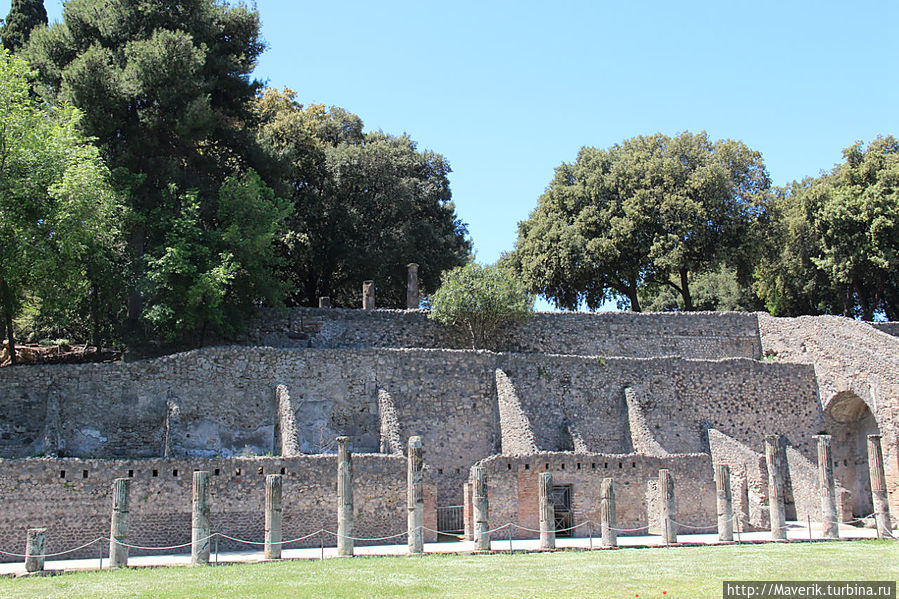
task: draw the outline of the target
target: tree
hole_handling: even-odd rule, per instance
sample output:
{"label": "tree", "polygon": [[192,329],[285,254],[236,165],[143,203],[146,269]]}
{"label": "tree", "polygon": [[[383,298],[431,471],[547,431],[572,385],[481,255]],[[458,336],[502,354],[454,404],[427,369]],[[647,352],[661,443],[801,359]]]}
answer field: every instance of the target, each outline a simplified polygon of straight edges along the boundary
{"label": "tree", "polygon": [[445,273],[440,286],[429,299],[431,310],[429,317],[437,322],[454,328],[469,338],[473,348],[486,348],[494,342],[498,331],[503,327],[527,319],[533,310],[534,299],[508,269],[495,265],[483,266],[472,263],[462,267],[457,267]]}
{"label": "tree", "polygon": [[118,248],[124,211],[111,185],[111,176],[95,149],[79,131],[80,111],[69,106],[47,106],[31,96],[30,74],[25,63],[2,50],[0,54],[0,305],[13,363],[15,359],[15,337],[13,323],[27,300],[41,304],[78,304],[94,290],[94,310],[98,310],[98,266],[111,260]]}
{"label": "tree", "polygon": [[471,249],[466,229],[455,214],[448,181],[449,165],[444,156],[419,149],[408,136],[392,136],[380,132],[364,133],[361,118],[342,109],[313,105],[305,107],[296,101],[294,92],[267,90],[256,103],[260,121],[259,140],[280,167],[278,191],[293,200],[295,211],[289,220],[284,246],[284,277],[292,282],[294,290],[289,301],[297,305],[315,305],[318,296],[330,296],[335,305],[358,306],[361,280],[377,280],[379,305],[405,307],[406,264],[413,261],[421,265],[421,283],[424,293],[437,287],[441,271],[466,263]]}
{"label": "tree", "polygon": [[[246,173],[260,155],[254,150],[251,104],[260,85],[249,77],[264,46],[259,38],[259,14],[243,5],[231,6],[220,0],[188,0],[177,2],[158,0],[71,0],[65,4],[63,22],[35,31],[22,53],[38,72],[44,96],[69,102],[82,109],[84,133],[97,139],[110,166],[135,175],[130,197],[134,213],[129,232],[136,281],[151,294],[154,277],[145,277],[149,254],[156,260],[165,253],[167,243],[181,234],[171,229],[185,225],[181,220],[150,221],[166,205],[171,205],[169,190],[172,185],[183,193],[196,193],[198,226],[210,231],[217,228],[219,188],[228,177]],[[142,309],[141,295],[133,290],[129,297],[129,322],[135,331]],[[206,272],[198,263],[193,272]]]}
{"label": "tree", "polygon": [[694,135],[686,132],[672,138],[660,134],[630,139],[607,150],[583,147],[574,163],[561,165],[532,215],[519,225],[519,235],[515,250],[507,259],[522,276],[528,288],[553,300],[558,306],[574,309],[583,303],[593,310],[612,297],[640,312],[640,291],[656,294],[663,287],[678,293],[683,310],[695,309],[690,281],[727,263],[746,281],[751,273],[747,240],[755,221],[762,213],[770,183],[760,155],[734,140],[710,141],[705,133]]}
{"label": "tree", "polygon": [[9,12],[4,23],[0,28],[0,38],[3,48],[11,52],[16,52],[27,42],[32,30],[41,25],[47,25],[48,17],[42,0],[12,0]]}
{"label": "tree", "polygon": [[158,336],[168,343],[202,345],[207,334],[234,335],[247,320],[257,298],[276,298],[282,295],[282,284],[274,276],[274,246],[281,233],[282,223],[292,208],[288,202],[275,198],[273,191],[264,184],[258,174],[251,170],[244,177],[229,177],[220,188],[218,228],[209,230],[204,227],[200,213],[201,207],[195,191],[181,194],[172,185],[165,205],[158,210],[160,222],[170,222],[165,241],[148,259],[147,307],[143,317]]}

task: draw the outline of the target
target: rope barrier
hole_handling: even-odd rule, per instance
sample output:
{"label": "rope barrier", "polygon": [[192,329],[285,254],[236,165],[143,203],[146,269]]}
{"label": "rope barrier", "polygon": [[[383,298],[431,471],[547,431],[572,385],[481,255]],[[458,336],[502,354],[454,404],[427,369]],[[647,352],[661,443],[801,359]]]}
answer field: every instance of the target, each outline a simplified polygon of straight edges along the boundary
{"label": "rope barrier", "polygon": [[32,555],[12,553],[3,551],[0,551],[0,554],[6,555],[11,557],[26,558],[32,557],[35,558],[47,558],[60,556],[75,552],[90,546],[100,541],[107,541],[110,539],[99,537],[81,546],[61,552],[46,554],[40,554]]}
{"label": "rope barrier", "polygon": [[405,536],[409,533],[406,531],[393,535],[381,537],[367,538],[352,537],[343,535],[336,533],[323,529],[322,532],[333,536],[337,538],[342,538],[351,540],[356,541],[379,541],[392,539],[401,537]]}

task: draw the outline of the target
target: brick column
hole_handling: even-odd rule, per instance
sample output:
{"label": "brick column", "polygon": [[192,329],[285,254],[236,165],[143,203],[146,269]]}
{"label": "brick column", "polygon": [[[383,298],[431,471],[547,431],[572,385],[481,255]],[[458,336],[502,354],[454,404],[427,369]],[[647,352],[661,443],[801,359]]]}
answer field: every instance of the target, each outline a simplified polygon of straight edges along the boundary
{"label": "brick column", "polygon": [[280,559],[282,550],[282,513],[283,479],[282,475],[266,475],[265,488],[265,519],[264,558],[269,559]]}
{"label": "brick column", "polygon": [[768,491],[769,515],[772,540],[787,540],[786,529],[783,482],[779,466],[780,462],[778,453],[779,449],[779,435],[765,435],[765,452],[768,475]]}
{"label": "brick column", "polygon": [[820,498],[822,530],[823,537],[834,539],[839,538],[838,527],[839,521],[837,515],[835,483],[833,469],[833,462],[831,454],[831,435],[818,435],[814,437],[817,442],[817,456],[818,490]]}
{"label": "brick column", "polygon": [[209,471],[194,471],[193,476],[192,499],[192,523],[191,564],[196,565],[208,564],[210,553],[210,536],[211,532],[210,519]]}
{"label": "brick column", "polygon": [[354,510],[352,456],[349,446],[350,437],[342,436],[337,438],[338,448],[338,522],[337,555],[343,557],[353,557],[354,549],[353,533],[354,525]]}
{"label": "brick column", "polygon": [[112,495],[112,508],[110,532],[110,546],[109,550],[110,562],[110,568],[117,568],[127,566],[129,548],[119,543],[127,543],[129,530],[130,516],[129,510],[130,496],[130,478],[116,478],[113,484]]}
{"label": "brick column", "polygon": [[874,515],[877,528],[878,538],[891,538],[891,531],[892,527],[890,517],[885,475],[880,435],[867,435],[867,447],[870,481],[874,511]]}
{"label": "brick column", "polygon": [[617,525],[615,503],[614,482],[612,478],[603,478],[601,485],[601,500],[600,507],[601,529],[601,546],[606,547],[617,547],[617,532],[615,529]]}
{"label": "brick column", "polygon": [[540,473],[538,484],[538,501],[539,511],[540,549],[555,549],[555,526],[554,507],[552,499],[553,479],[551,473]]}
{"label": "brick column", "polygon": [[714,468],[716,488],[718,535],[719,542],[728,542],[733,541],[733,507],[729,465],[717,464]]}
{"label": "brick column", "polygon": [[407,476],[407,507],[408,515],[407,519],[408,547],[409,552],[413,554],[420,554],[424,552],[424,514],[423,473],[422,441],[420,436],[411,436],[408,441]]}

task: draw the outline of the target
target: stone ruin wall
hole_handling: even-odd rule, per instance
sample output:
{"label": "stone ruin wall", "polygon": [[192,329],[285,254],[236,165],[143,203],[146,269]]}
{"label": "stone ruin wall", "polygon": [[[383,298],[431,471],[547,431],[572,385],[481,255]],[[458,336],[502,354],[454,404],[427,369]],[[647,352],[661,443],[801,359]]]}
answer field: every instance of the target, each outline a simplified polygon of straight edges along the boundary
{"label": "stone ruin wall", "polygon": [[[59,473],[67,459],[0,461],[3,500],[8,513],[30,513],[32,498],[50,494],[54,510],[67,505],[60,518],[95,519],[94,529],[108,526],[108,485],[125,470],[140,471],[156,460],[161,470],[193,471],[197,463],[238,462],[237,455],[281,454],[285,447],[306,455],[333,452],[337,434],[350,434],[355,451],[391,454],[371,457],[369,497],[405,487],[405,466],[398,452],[409,435],[421,434],[436,491],[432,505],[460,504],[471,465],[488,457],[527,460],[530,453],[552,454],[551,467],[575,472],[584,455],[638,455],[631,473],[648,489],[658,472],[648,458],[697,464],[696,485],[711,481],[711,461],[729,463],[744,476],[734,487],[734,500],[754,527],[767,524],[763,434],[778,433],[790,444],[786,462],[796,481],[786,494],[798,517],[815,511],[810,474],[815,458],[812,436],[830,426],[822,415],[833,393],[858,393],[872,409],[883,436],[893,507],[899,483],[895,436],[898,339],[845,319],[773,319],[764,315],[704,314],[541,315],[506,337],[505,345],[526,353],[391,348],[382,346],[445,344],[441,331],[419,311],[295,310],[302,324],[261,319],[253,339],[289,347],[215,347],[141,362],[23,367],[0,370],[0,457],[17,458],[48,453],[89,458],[128,458],[118,463],[86,459],[86,470],[106,473],[60,484]],[[0,548],[22,544],[21,530],[38,522],[0,523]],[[317,519],[334,517],[315,495],[296,491],[295,510],[314,509]],[[97,484],[84,492],[97,502],[63,501],[62,488]],[[549,351],[590,354],[619,353],[623,358],[538,354],[544,342]],[[189,492],[189,477],[173,477],[166,484]],[[336,485],[333,471],[319,470],[321,485]],[[166,491],[158,496],[157,511],[174,506]],[[582,501],[593,494],[590,482],[580,482]],[[171,543],[185,533],[171,531],[157,537]],[[334,457],[304,455],[294,460],[328,460]],[[288,458],[256,458],[268,474],[268,461]],[[660,357],[677,352],[692,359]],[[261,492],[262,476],[251,483]],[[180,517],[189,518],[189,501]]]}
{"label": "stone ruin wall", "polygon": [[[607,477],[614,479],[617,528],[623,529],[643,527],[658,521],[659,515],[657,480],[659,468],[670,469],[675,482],[676,522],[702,527],[701,532],[715,531],[716,499],[711,457],[707,454],[690,454],[661,458],[632,454],[591,453],[579,454],[552,452],[543,452],[527,456],[496,455],[479,462],[487,469],[490,529],[510,522],[531,530],[539,530],[538,479],[540,473],[551,472],[554,485],[571,485],[572,527],[592,520],[594,537],[599,537],[601,482]],[[512,538],[534,538],[534,533],[513,527]],[[618,532],[623,536],[629,534],[646,535],[646,528],[638,531]],[[578,529],[577,536],[588,536],[588,524]],[[494,539],[507,538],[508,530],[494,534]],[[680,533],[691,534],[698,531],[684,528]],[[470,522],[465,529],[472,530]]]}
{"label": "stone ruin wall", "polygon": [[[261,542],[264,537],[264,481],[267,474],[283,474],[283,540],[309,535],[322,528],[337,532],[336,456],[315,455],[291,458],[167,459],[122,460],[54,459],[0,460],[0,494],[5,508],[0,512],[0,548],[23,554],[27,528],[47,526],[47,553],[73,548],[109,534],[112,484],[115,478],[132,476],[129,544],[162,547],[191,542],[191,487],[193,470],[209,470],[211,485],[211,530],[250,541]],[[406,460],[400,456],[353,454],[356,537],[381,537],[404,532],[406,525]],[[436,530],[436,489],[427,471],[425,482],[425,526]],[[101,546],[106,553],[108,540],[75,553],[70,558],[99,558]],[[247,545],[219,539],[220,551],[249,550]],[[288,547],[312,547],[321,544],[317,536]],[[159,553],[131,549],[132,556]],[[335,537],[327,536],[325,546],[333,545]]]}
{"label": "stone ruin wall", "polygon": [[[717,359],[731,357],[759,358],[761,354],[756,314],[724,312],[664,313],[604,313],[537,313],[526,323],[510,327],[501,334],[494,349],[510,352],[631,357],[675,356],[700,359]],[[369,310],[292,308],[261,310],[243,341],[247,345],[304,348],[363,348],[380,347],[403,348],[468,349],[470,345],[465,338],[457,338],[446,328],[430,320],[425,310]]]}
{"label": "stone ruin wall", "polygon": [[[862,496],[866,494],[864,487],[867,483],[867,458],[864,438],[866,434],[879,433],[882,437],[882,446],[891,512],[894,521],[899,521],[899,339],[866,323],[835,316],[776,318],[766,314],[758,314],[759,330],[765,355],[772,361],[810,364],[814,366],[827,431],[833,435],[836,481]],[[856,506],[855,512],[869,512],[868,503]],[[858,410],[863,403],[871,415]]]}

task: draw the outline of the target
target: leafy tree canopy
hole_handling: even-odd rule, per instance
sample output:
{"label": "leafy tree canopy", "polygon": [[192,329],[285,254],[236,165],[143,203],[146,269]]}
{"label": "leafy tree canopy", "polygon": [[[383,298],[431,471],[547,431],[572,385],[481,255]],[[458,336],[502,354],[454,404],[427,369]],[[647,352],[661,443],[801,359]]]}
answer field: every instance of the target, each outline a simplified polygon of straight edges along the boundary
{"label": "leafy tree canopy", "polygon": [[472,348],[489,348],[496,340],[496,335],[501,328],[527,319],[533,311],[534,299],[509,269],[498,265],[482,266],[474,262],[445,272],[440,287],[428,299],[431,309],[428,317],[440,323],[454,328],[470,340]]}
{"label": "leafy tree canopy", "polygon": [[70,106],[48,106],[32,98],[29,71],[25,63],[2,50],[0,54],[0,240],[0,300],[7,337],[14,346],[13,320],[27,304],[39,313],[57,315],[56,325],[64,329],[77,321],[93,321],[95,329],[99,310],[121,282],[112,265],[116,264],[121,250],[121,226],[126,214],[111,184],[111,176],[97,152],[79,130],[80,111]]}
{"label": "leafy tree canopy", "polygon": [[421,283],[424,293],[437,287],[441,271],[467,262],[471,247],[464,224],[456,216],[448,181],[449,163],[440,154],[418,150],[415,142],[405,135],[397,137],[380,132],[364,133],[361,118],[340,108],[298,104],[293,91],[266,90],[257,103],[260,142],[280,164],[278,191],[293,200],[295,206],[283,248],[285,270],[284,277],[292,282],[291,304],[315,305],[318,296],[330,296],[335,305],[358,306],[361,280],[377,280],[379,306],[405,307],[406,264],[413,261],[421,265]]}
{"label": "leafy tree canopy", "polygon": [[520,273],[530,291],[541,293],[561,307],[574,309],[583,304],[593,310],[614,297],[634,311],[640,311],[640,292],[647,289],[652,295],[667,287],[679,295],[683,310],[695,310],[691,281],[728,263],[742,280],[752,271],[747,240],[764,207],[770,182],[759,153],[734,140],[710,141],[705,133],[684,133],[672,138],[660,134],[630,139],[607,150],[583,147],[574,163],[561,165],[532,215],[519,224],[519,235],[515,250],[505,260]]}

